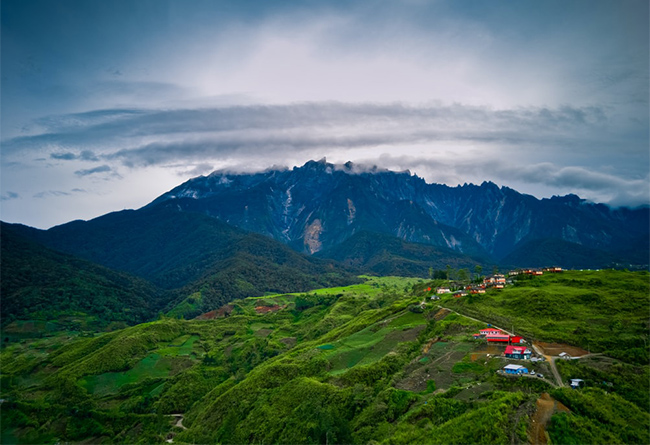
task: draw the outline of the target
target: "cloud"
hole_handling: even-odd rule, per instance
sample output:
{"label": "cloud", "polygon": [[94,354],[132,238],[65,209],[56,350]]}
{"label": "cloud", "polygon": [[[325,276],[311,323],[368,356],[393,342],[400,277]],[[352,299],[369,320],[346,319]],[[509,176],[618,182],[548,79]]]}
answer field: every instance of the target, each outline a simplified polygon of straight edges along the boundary
{"label": "cloud", "polygon": [[6,191],[8,192],[3,193],[0,196],[0,201],[6,201],[20,198],[19,194],[16,193],[11,191]]}
{"label": "cloud", "polygon": [[39,192],[33,195],[33,198],[39,198],[54,197],[67,196],[71,195],[71,193],[63,191],[55,190],[47,190],[49,191],[45,191]]}
{"label": "cloud", "polygon": [[394,170],[410,169],[417,172],[429,182],[440,182],[450,184],[468,182],[480,183],[484,181],[490,181],[503,185],[519,185],[515,188],[522,193],[527,191],[522,189],[527,185],[535,187],[543,187],[547,190],[560,190],[562,194],[573,193],[595,202],[607,203],[614,206],[637,206],[650,204],[650,175],[637,178],[623,177],[604,173],[585,167],[556,165],[550,162],[532,164],[519,161],[507,162],[497,159],[486,159],[479,162],[470,158],[433,159],[415,156],[393,156],[384,154],[378,158],[360,159],[361,163],[377,162]]}
{"label": "cloud", "polygon": [[88,169],[84,169],[75,171],[75,175],[82,177],[99,173],[104,173],[113,172],[113,170],[110,166],[106,165],[102,165],[100,166]]}
{"label": "cloud", "polygon": [[74,160],[95,161],[99,161],[99,159],[92,151],[88,150],[84,150],[77,154],[69,152],[59,153],[51,153],[50,156],[52,159],[63,160]]}
{"label": "cloud", "polygon": [[[125,165],[132,172],[145,168],[170,168],[183,177],[205,174],[215,167],[252,171],[266,168],[272,164],[296,165],[325,156],[343,162],[350,160],[415,171],[437,172],[430,180],[451,184],[488,180],[520,184],[538,185],[554,192],[587,193],[588,197],[611,202],[636,204],[647,198],[647,193],[638,192],[648,175],[647,135],[640,131],[646,124],[628,124],[635,132],[620,129],[615,112],[606,107],[524,107],[501,109],[455,104],[432,104],[419,106],[401,103],[366,103],[309,102],[279,105],[228,106],[196,109],[127,109],[99,110],[47,119],[48,132],[10,139],[3,144],[5,162],[19,158],[31,150],[50,151],[50,158],[70,162],[102,162],[99,166],[78,168],[73,173],[78,177],[110,173],[105,179],[120,178],[115,169]],[[408,160],[395,162],[403,154]]]}
{"label": "cloud", "polygon": [[77,159],[77,155],[73,153],[68,152],[66,153],[51,153],[50,156],[52,159],[63,160],[72,160]]}
{"label": "cloud", "polygon": [[214,166],[211,164],[205,163],[201,163],[193,166],[188,170],[183,170],[178,172],[177,175],[185,177],[190,176],[194,177],[195,176],[203,175],[210,172],[214,171]]}

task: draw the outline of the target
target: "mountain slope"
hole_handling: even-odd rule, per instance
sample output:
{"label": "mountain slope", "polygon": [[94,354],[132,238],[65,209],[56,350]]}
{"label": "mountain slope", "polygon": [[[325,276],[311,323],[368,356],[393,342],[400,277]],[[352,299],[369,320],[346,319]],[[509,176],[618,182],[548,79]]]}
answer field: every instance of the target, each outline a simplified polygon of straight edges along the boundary
{"label": "mountain slope", "polygon": [[334,165],[321,160],[309,162],[291,170],[274,170],[253,174],[236,174],[221,172],[192,179],[157,198],[152,205],[168,201],[177,202],[182,210],[204,213],[245,229],[270,236],[291,246],[297,250],[312,254],[340,244],[357,232],[368,231],[390,235],[408,241],[449,248],[470,255],[490,254],[497,259],[503,258],[520,246],[535,239],[554,238],[596,249],[619,252],[622,261],[638,264],[638,258],[647,258],[650,209],[614,209],[602,204],[592,204],[573,195],[540,200],[491,183],[453,187],[427,183],[422,179],[407,172],[395,172],[366,169],[352,164]]}
{"label": "mountain slope", "polygon": [[19,235],[22,230],[2,222],[1,229],[1,267],[2,319],[3,323],[18,318],[28,318],[35,312],[39,312],[51,319],[62,315],[83,313],[99,317],[103,322],[122,321],[132,324],[142,322],[152,318],[165,303],[163,292],[144,280],[122,272],[117,272],[82,259],[48,249]]}
{"label": "mountain slope", "polygon": [[307,257],[270,238],[241,230],[214,218],[202,214],[178,211],[179,201],[174,201],[139,209],[112,213],[89,221],[76,221],[43,231],[22,227],[22,233],[52,248],[96,262],[105,266],[137,275],[165,289],[175,289],[174,298],[181,299],[194,292],[203,292],[203,309],[209,310],[235,298],[260,295],[266,292],[304,291],[322,286],[348,284],[357,281],[347,271],[329,261]]}
{"label": "mountain slope", "polygon": [[364,231],[354,234],[346,241],[329,249],[317,253],[317,257],[333,259],[347,265],[358,268],[365,272],[369,272],[380,275],[390,275],[424,277],[428,275],[430,268],[443,270],[448,265],[455,269],[468,268],[473,271],[476,265],[486,265],[485,258],[473,258],[446,248],[417,243],[409,243],[399,238],[383,234]]}
{"label": "mountain slope", "polygon": [[551,238],[526,242],[521,245],[502,260],[502,263],[514,267],[530,267],[559,266],[565,269],[594,269],[610,267],[614,267],[620,264],[620,259],[610,253],[562,240]]}

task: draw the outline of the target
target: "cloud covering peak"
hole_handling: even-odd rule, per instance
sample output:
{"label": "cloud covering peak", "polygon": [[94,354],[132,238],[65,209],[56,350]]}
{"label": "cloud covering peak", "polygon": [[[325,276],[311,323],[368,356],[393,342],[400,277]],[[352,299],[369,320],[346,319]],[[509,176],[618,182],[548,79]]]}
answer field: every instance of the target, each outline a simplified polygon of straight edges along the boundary
{"label": "cloud covering peak", "polygon": [[[219,169],[258,171],[275,164],[293,166],[326,156],[333,162],[353,161],[398,170],[409,169],[427,180],[451,185],[488,180],[539,196],[570,193],[615,205],[636,205],[649,203],[648,102],[648,4],[642,1],[541,2],[516,4],[509,2],[291,2],[217,2],[163,0],[156,2],[115,1],[110,4],[74,0],[22,2],[2,1],[2,218],[41,227],[146,203],[186,178]],[[42,194],[39,215],[28,197],[52,190],[69,191],[82,188],[86,193]]]}

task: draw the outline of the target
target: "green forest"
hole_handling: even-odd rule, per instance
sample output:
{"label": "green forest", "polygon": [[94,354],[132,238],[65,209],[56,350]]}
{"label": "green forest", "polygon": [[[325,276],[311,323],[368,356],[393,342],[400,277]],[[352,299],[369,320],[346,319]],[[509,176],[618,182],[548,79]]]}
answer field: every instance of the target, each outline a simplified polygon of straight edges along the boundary
{"label": "green forest", "polygon": [[[511,444],[541,443],[564,444],[650,444],[650,376],[648,356],[650,273],[604,270],[516,278],[512,285],[477,296],[430,298],[444,279],[361,276],[356,284],[290,293],[275,293],[234,300],[209,316],[194,318],[211,283],[208,278],[203,289],[187,289],[153,321],[122,327],[90,326],[74,329],[36,319],[12,321],[3,330],[1,391],[2,443],[47,443],[68,442],[103,443],[319,443],[445,444],[454,443]],[[590,351],[583,359],[555,361],[561,381],[554,380],[549,361],[529,362],[503,358],[503,346],[489,345],[472,335],[489,323],[515,332],[531,342],[560,343]],[[496,372],[509,363],[523,364],[542,376],[508,377]],[[553,401],[542,429],[538,427],[543,400]],[[569,378],[584,380],[578,390],[568,387]],[[14,330],[22,335],[3,335]]]}

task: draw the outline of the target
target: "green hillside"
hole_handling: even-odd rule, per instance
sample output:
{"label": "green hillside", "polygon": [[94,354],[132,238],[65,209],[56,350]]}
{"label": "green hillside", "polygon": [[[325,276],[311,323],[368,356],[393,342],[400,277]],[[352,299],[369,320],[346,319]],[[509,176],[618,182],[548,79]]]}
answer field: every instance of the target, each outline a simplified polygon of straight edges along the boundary
{"label": "green hillside", "polygon": [[[35,317],[41,320],[54,320],[71,325],[61,318],[81,320],[85,324],[91,317],[97,326],[105,326],[112,322],[139,323],[151,319],[165,304],[164,293],[146,281],[122,272],[117,272],[87,261],[54,251],[24,238],[16,233],[11,225],[1,224],[1,288],[2,322],[5,332],[21,333],[23,322],[15,322],[13,326],[5,326],[15,320],[29,320]],[[52,324],[51,329],[63,328]]]}
{"label": "green hillside", "polygon": [[317,254],[320,258],[329,258],[358,269],[365,273],[371,273],[383,276],[390,275],[424,277],[428,276],[430,268],[443,270],[449,265],[456,269],[468,268],[473,271],[476,265],[482,266],[492,264],[486,257],[471,257],[450,249],[419,243],[410,243],[398,238],[384,234],[365,231],[355,234],[343,243]]}
{"label": "green hillside", "polygon": [[508,328],[514,325],[517,332],[532,339],[572,344],[594,352],[602,352],[634,362],[648,363],[647,347],[650,343],[648,312],[650,305],[650,275],[647,271],[633,272],[614,270],[597,271],[567,271],[557,274],[545,274],[541,276],[521,275],[516,278],[514,285],[502,290],[492,290],[480,296],[460,299],[448,298],[440,303],[465,314]]}
{"label": "green hillside", "polygon": [[[282,293],[232,301],[230,316],[208,320],[184,320],[169,318],[87,338],[62,335],[11,344],[2,348],[2,443],[53,443],[59,441],[98,443],[196,443],[458,443],[529,444],[538,432],[540,400],[558,401],[541,430],[555,443],[650,443],[649,366],[632,357],[600,355],[557,364],[562,381],[553,379],[549,362],[525,363],[528,368],[547,377],[504,377],[495,372],[506,364],[523,362],[502,358],[503,346],[488,345],[471,335],[485,326],[485,319],[473,320],[443,308],[454,304],[460,312],[476,307],[474,314],[488,314],[489,300],[515,299],[542,282],[582,296],[585,287],[612,277],[613,271],[569,273],[535,280],[488,294],[472,301],[429,300],[431,283],[411,278],[371,278],[360,284],[300,293]],[[647,306],[647,273],[614,272],[620,286],[638,286],[637,292],[628,292],[627,303],[617,306],[618,316],[648,323]],[[598,331],[604,345],[612,345],[621,334],[625,349],[644,339],[636,327],[622,326],[608,332]],[[587,305],[575,315],[578,324],[611,313],[614,304],[603,298],[600,305]],[[518,333],[534,327],[537,315],[530,310],[509,319]],[[562,328],[572,329],[567,323],[548,329],[544,323],[535,332],[538,339],[555,340]],[[551,291],[546,297],[559,311],[575,310],[572,298],[555,299]],[[585,387],[577,390],[557,386],[569,378],[583,378]],[[569,345],[581,345],[569,333],[563,339]],[[613,283],[605,293],[615,292]]]}
{"label": "green hillside", "polygon": [[[327,276],[331,271],[350,278],[347,272],[329,262],[312,259],[298,253],[281,243],[264,236],[244,231],[219,220],[199,213],[180,212],[174,202],[164,202],[137,210],[129,210],[111,213],[89,221],[76,221],[52,228],[46,231],[26,231],[33,239],[50,247],[97,263],[113,269],[125,271],[145,279],[165,289],[176,289],[186,286],[233,265],[232,260],[239,255],[235,268],[243,262],[250,268],[254,268],[254,262],[263,258],[269,268],[273,265],[279,265],[282,270],[262,271],[261,278],[252,283],[255,288],[273,290],[273,283],[265,284],[267,273],[270,281],[280,281],[279,273],[301,277],[317,275]],[[302,288],[306,290],[314,283],[312,277]],[[321,281],[319,285],[339,285],[339,282],[325,282]],[[238,279],[235,273],[229,272],[230,279]]]}

